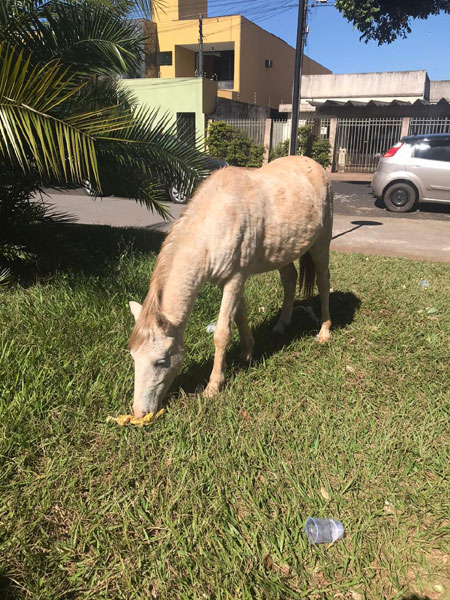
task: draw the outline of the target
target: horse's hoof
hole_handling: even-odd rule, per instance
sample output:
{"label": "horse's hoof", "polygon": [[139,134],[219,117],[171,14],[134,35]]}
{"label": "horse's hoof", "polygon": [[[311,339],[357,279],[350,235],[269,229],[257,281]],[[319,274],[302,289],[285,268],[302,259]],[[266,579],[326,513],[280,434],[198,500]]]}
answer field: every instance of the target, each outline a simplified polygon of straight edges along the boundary
{"label": "horse's hoof", "polygon": [[320,344],[324,344],[329,343],[330,339],[330,332],[328,331],[326,332],[324,332],[317,334],[316,339]]}
{"label": "horse's hoof", "polygon": [[210,399],[217,395],[218,391],[218,390],[217,386],[209,384],[206,387],[203,392],[203,396]]}
{"label": "horse's hoof", "polygon": [[286,325],[284,323],[280,322],[278,322],[272,330],[272,334],[279,336],[284,334],[286,329]]}
{"label": "horse's hoof", "polygon": [[242,351],[240,355],[240,360],[245,362],[250,363],[252,362],[252,351]]}

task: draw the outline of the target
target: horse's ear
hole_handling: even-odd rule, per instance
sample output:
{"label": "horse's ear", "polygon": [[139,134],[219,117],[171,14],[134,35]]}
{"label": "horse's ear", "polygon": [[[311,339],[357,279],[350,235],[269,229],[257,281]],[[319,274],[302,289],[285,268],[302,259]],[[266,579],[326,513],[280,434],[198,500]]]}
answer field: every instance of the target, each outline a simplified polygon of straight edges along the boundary
{"label": "horse's ear", "polygon": [[129,305],[131,312],[134,317],[135,321],[137,321],[142,309],[142,305],[134,301],[129,301]]}
{"label": "horse's ear", "polygon": [[164,333],[169,334],[173,328],[174,326],[164,314],[160,312],[157,312],[155,316],[156,323],[158,327],[164,331]]}

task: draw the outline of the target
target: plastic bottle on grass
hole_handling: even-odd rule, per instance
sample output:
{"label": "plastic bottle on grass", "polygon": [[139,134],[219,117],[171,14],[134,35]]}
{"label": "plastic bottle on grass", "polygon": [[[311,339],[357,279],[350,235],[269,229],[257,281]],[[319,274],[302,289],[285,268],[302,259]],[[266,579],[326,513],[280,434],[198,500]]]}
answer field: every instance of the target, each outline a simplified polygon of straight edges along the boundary
{"label": "plastic bottle on grass", "polygon": [[315,518],[309,517],[305,523],[305,532],[309,540],[312,544],[329,543],[335,542],[343,537],[344,533],[344,527],[342,523],[336,520]]}

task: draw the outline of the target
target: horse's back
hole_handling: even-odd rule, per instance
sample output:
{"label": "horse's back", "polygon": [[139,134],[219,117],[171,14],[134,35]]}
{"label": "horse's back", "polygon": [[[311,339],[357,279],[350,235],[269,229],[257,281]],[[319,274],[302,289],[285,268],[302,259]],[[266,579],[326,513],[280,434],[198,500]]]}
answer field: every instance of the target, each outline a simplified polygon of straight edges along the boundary
{"label": "horse's back", "polygon": [[251,274],[280,267],[294,260],[307,250],[323,232],[329,220],[327,216],[330,211],[329,181],[324,169],[313,160],[305,157],[286,157],[277,160],[259,169],[246,169],[235,167],[228,167],[213,174],[203,185],[192,201],[189,211],[195,221],[200,225],[196,228],[208,249],[207,254],[214,272],[219,272],[221,277],[238,266]]}
{"label": "horse's back", "polygon": [[329,179],[324,170],[317,162],[310,158],[297,156],[290,156],[275,160],[261,168],[259,172],[262,187],[267,195],[268,206],[266,208],[267,216],[272,217],[277,223],[280,219],[292,223],[297,224],[303,227],[307,223],[309,228],[314,227],[320,228],[329,199],[330,191]]}

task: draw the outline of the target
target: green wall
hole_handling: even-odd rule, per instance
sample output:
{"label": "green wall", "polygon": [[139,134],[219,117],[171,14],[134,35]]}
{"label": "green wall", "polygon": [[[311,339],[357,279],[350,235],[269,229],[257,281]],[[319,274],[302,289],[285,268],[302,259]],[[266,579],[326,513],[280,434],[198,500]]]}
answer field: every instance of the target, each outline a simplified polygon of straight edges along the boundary
{"label": "green wall", "polygon": [[177,78],[173,79],[157,78],[147,79],[126,79],[122,80],[123,85],[135,95],[139,103],[152,109],[159,108],[161,116],[168,113],[171,124],[176,122],[176,116],[177,112],[195,113],[197,139],[203,144],[205,131],[205,115],[214,112],[217,93],[217,83],[212,81],[198,78]]}

